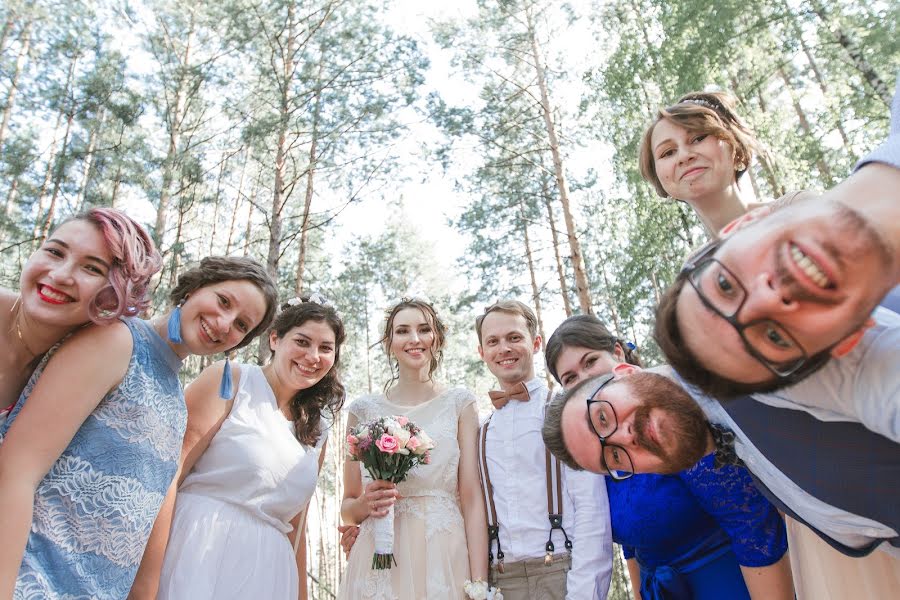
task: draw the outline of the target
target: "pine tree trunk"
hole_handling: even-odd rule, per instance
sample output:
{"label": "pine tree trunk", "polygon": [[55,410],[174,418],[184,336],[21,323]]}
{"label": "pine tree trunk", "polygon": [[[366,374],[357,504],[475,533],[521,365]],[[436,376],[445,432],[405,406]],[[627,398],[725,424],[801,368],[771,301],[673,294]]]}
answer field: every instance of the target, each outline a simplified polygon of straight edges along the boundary
{"label": "pine tree trunk", "polygon": [[11,215],[12,209],[17,193],[19,181],[19,177],[18,176],[13,179],[8,192],[5,203],[4,212],[5,216],[8,217]]}
{"label": "pine tree trunk", "polygon": [[214,212],[212,220],[212,229],[210,237],[210,242],[208,251],[209,255],[214,255],[214,244],[216,236],[219,217],[221,198],[222,182],[228,160],[223,151],[221,159],[220,170],[217,179],[216,190],[214,202]]}
{"label": "pine tree trunk", "polygon": [[324,60],[320,53],[314,100],[314,106],[312,116],[312,129],[308,160],[306,189],[304,199],[304,205],[301,225],[300,242],[295,281],[295,295],[300,296],[303,290],[303,274],[305,266],[307,247],[309,218],[314,189],[314,176],[318,158],[317,154],[319,130],[319,121],[321,106],[321,78]]}
{"label": "pine tree trunk", "polygon": [[[66,116],[66,125],[60,152],[57,154],[53,177],[53,188],[46,217],[40,237],[40,244],[44,241],[48,235],[55,216],[56,205],[61,187],[65,174],[65,163],[67,156],[68,146],[77,104],[73,87],[68,85],[67,91],[70,101]],[[69,79],[71,83],[79,55],[75,55],[70,64]]]}
{"label": "pine tree trunk", "polygon": [[537,43],[530,5],[525,11],[527,20],[529,41],[530,41],[537,81],[541,97],[541,108],[553,160],[555,174],[567,230],[573,268],[575,276],[576,290],[581,310],[584,314],[593,314],[590,292],[584,265],[584,261],[573,216],[571,212],[568,191],[563,162],[553,119],[551,106],[544,69]]}
{"label": "pine tree trunk", "polygon": [[[828,87],[811,50],[798,27],[797,35],[808,64],[823,95],[827,99],[830,97]],[[845,149],[852,154],[852,150],[848,135],[843,126],[841,115],[835,120],[835,125],[841,137]]]}
{"label": "pine tree trunk", "polygon": [[532,290],[532,296],[537,322],[538,333],[543,341],[545,340],[542,316],[542,311],[540,293],[540,289],[537,282],[527,220],[524,208],[520,199],[518,209],[522,232],[525,246],[526,260],[530,278],[530,282]]}
{"label": "pine tree trunk", "polygon": [[559,246],[558,231],[556,227],[555,217],[552,204],[552,200],[546,175],[542,173],[542,198],[546,208],[552,239],[555,262],[560,285],[560,292],[562,296],[565,313],[567,317],[572,316],[573,313],[569,297],[568,283],[564,265],[559,252]]}
{"label": "pine tree trunk", "polygon": [[[279,120],[274,169],[274,180],[271,207],[269,217],[269,239],[266,266],[268,273],[277,281],[282,229],[282,211],[286,202],[285,194],[287,187],[285,181],[288,153],[288,144],[287,137],[290,115],[290,100],[289,96],[296,66],[294,53],[295,47],[295,3],[291,2],[288,6],[286,29],[286,44],[281,55],[281,71],[277,84],[280,89]],[[270,347],[262,335],[258,343],[257,357],[259,364],[263,364],[270,354]]]}
{"label": "pine tree trunk", "polygon": [[25,26],[21,35],[22,45],[16,60],[12,76],[10,81],[6,99],[3,106],[3,111],[2,120],[0,120],[0,151],[2,151],[3,145],[18,89],[19,78],[30,50],[31,38],[31,30],[32,24],[30,20]]}
{"label": "pine tree trunk", "polygon": [[186,88],[186,73],[189,67],[194,36],[195,19],[193,10],[190,10],[189,28],[182,57],[179,64],[179,74],[175,91],[174,102],[168,107],[170,111],[169,122],[167,123],[169,136],[166,156],[163,163],[162,181],[153,235],[157,247],[162,248],[167,220],[167,215],[172,193],[171,188],[179,160],[179,144],[185,117],[188,95]]}
{"label": "pine tree trunk", "polygon": [[831,172],[822,155],[822,150],[817,138],[814,133],[805,112],[800,104],[799,99],[794,89],[790,78],[784,68],[780,67],[777,72],[784,83],[790,97],[801,128],[808,139],[815,140],[818,157],[815,161],[826,188],[832,187],[834,182]]}
{"label": "pine tree trunk", "polygon": [[[57,114],[57,118],[53,130],[53,138],[50,145],[48,160],[43,181],[38,196],[38,206],[35,214],[35,218],[33,230],[33,243],[35,247],[42,242],[41,235],[44,212],[44,207],[47,197],[48,188],[53,178],[57,163],[58,156],[56,146],[59,140],[57,136],[63,119],[66,115],[64,110],[60,110]],[[72,93],[72,84],[74,76],[75,65],[76,59],[73,59],[70,64],[65,89],[65,95],[67,96]]]}
{"label": "pine tree trunk", "polygon": [[241,168],[239,179],[238,187],[231,216],[225,254],[230,255],[232,248],[233,239],[238,212],[242,203],[246,169],[251,157],[251,153],[248,149],[245,154],[245,158]]}
{"label": "pine tree trunk", "polygon": [[89,141],[86,153],[79,191],[76,201],[76,212],[80,213],[84,208],[90,177],[94,159],[94,153],[99,132],[103,127],[106,117],[106,110],[101,108],[100,119],[96,127],[92,128],[89,135]]}
{"label": "pine tree trunk", "polygon": [[871,87],[877,97],[883,101],[885,105],[890,106],[892,97],[890,88],[887,84],[878,74],[867,60],[855,39],[851,37],[849,33],[839,26],[832,27],[829,16],[821,2],[815,0],[811,1],[812,9],[826,27],[828,27],[838,43],[846,52],[854,67]]}

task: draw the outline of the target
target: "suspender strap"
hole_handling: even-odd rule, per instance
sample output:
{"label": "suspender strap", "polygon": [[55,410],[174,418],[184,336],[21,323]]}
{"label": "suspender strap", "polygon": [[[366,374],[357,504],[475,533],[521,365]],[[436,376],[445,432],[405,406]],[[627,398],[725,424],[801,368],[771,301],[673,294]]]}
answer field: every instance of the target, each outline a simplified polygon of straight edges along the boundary
{"label": "suspender strap", "polygon": [[[557,529],[561,531],[565,539],[564,544],[565,549],[571,553],[573,544],[562,526],[563,505],[562,494],[562,471],[560,461],[545,448],[545,460],[547,495],[547,506],[550,529],[545,547],[545,564],[551,564],[555,548],[552,538],[553,531]],[[553,391],[549,391],[544,405],[550,400]]]}
{"label": "suspender strap", "polygon": [[481,474],[481,484],[488,524],[489,560],[489,568],[493,563],[494,557],[493,548],[495,540],[497,547],[498,571],[504,573],[504,554],[500,545],[499,528],[496,509],[493,498],[493,491],[486,458],[486,438],[490,417],[484,423],[479,429],[478,442],[479,463]]}

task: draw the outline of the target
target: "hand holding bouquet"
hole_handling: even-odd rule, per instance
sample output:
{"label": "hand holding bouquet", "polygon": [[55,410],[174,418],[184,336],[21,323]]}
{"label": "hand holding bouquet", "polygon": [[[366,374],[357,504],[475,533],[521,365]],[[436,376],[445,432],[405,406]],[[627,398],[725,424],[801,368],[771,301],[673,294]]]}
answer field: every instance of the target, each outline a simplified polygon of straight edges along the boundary
{"label": "hand holding bouquet", "polygon": [[[430,460],[430,450],[434,448],[434,443],[425,432],[403,416],[380,417],[351,429],[347,437],[350,460],[359,461],[373,479],[398,483],[404,481],[411,469],[420,464],[428,464]],[[394,518],[394,508],[391,504],[387,516],[375,521],[375,552],[372,565],[373,569],[389,569],[392,562],[396,564],[393,554]]]}

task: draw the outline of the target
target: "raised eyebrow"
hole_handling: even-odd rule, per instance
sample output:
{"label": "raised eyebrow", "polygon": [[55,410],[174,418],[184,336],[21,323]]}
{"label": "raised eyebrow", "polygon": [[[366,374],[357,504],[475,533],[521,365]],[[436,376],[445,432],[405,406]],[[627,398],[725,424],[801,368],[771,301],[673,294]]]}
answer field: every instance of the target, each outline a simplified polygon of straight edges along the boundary
{"label": "raised eyebrow", "polygon": [[[84,258],[96,262],[102,265],[107,269],[111,268],[109,264],[104,260],[98,257],[91,255],[89,255]],[[66,249],[70,249],[70,245],[61,240],[54,238],[47,239],[47,243],[54,243],[65,248]]]}

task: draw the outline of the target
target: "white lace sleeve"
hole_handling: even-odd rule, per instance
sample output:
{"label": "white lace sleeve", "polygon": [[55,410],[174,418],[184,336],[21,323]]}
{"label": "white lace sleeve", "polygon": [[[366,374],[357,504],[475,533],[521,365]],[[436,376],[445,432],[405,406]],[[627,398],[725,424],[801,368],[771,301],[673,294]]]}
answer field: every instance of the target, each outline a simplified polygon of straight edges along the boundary
{"label": "white lace sleeve", "polygon": [[461,415],[464,409],[471,404],[476,403],[476,398],[474,394],[466,388],[460,387],[454,389],[454,395],[456,406],[456,412],[457,416]]}
{"label": "white lace sleeve", "polygon": [[363,395],[354,400],[347,408],[348,413],[354,417],[360,423],[371,419],[372,405],[375,399],[375,396],[369,395]]}

